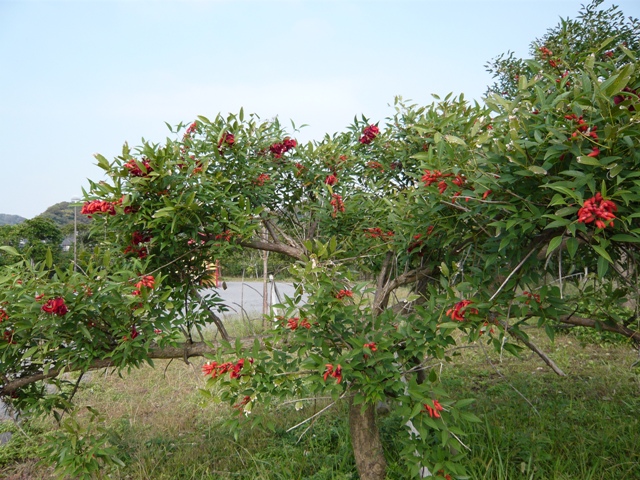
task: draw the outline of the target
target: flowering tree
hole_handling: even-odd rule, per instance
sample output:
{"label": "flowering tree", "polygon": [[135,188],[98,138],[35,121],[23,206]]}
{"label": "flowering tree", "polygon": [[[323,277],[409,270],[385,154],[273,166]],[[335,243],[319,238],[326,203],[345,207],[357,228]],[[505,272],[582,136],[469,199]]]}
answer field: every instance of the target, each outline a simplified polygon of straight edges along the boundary
{"label": "flowering tree", "polygon": [[[637,50],[612,39],[573,61],[570,71],[557,72],[557,48],[539,45],[534,58],[523,63],[512,95],[487,97],[484,107],[450,96],[424,108],[396,101],[396,113],[385,129],[363,119],[342,133],[302,146],[275,121],[263,122],[256,116],[200,117],[190,125],[178,125],[165,145],[145,144],[133,150],[125,145],[121,155],[112,161],[96,156],[110,181],[92,183],[82,213],[93,216],[93,231],[102,239],[101,250],[79,272],[52,270],[50,259],[34,267],[10,247],[0,247],[17,261],[0,275],[1,393],[24,409],[68,409],[74,388],[59,377],[60,372],[114,366],[123,370],[162,358],[208,355],[203,373],[224,387],[221,398],[241,412],[285,398],[328,395],[348,402],[352,443],[361,479],[385,478],[385,462],[375,421],[375,403],[390,398],[408,428],[403,457],[413,475],[452,478],[465,473],[460,463],[465,441],[458,423],[476,418],[463,410],[468,401],[450,398],[438,383],[438,363],[450,360],[448,350],[459,342],[483,340],[502,350],[532,349],[559,374],[563,372],[519,328],[528,319],[545,327],[550,335],[557,324],[592,326],[621,334],[640,345],[637,315],[621,318],[601,305],[630,301],[637,306],[640,185],[637,180],[640,157]],[[273,318],[269,336],[253,345],[232,344],[217,312],[222,306],[218,297],[203,297],[198,288],[212,261],[248,249],[278,252],[290,258],[297,293],[282,304],[284,314]],[[222,342],[198,342],[197,331],[213,322]],[[41,381],[54,382],[60,389],[51,395]]]}

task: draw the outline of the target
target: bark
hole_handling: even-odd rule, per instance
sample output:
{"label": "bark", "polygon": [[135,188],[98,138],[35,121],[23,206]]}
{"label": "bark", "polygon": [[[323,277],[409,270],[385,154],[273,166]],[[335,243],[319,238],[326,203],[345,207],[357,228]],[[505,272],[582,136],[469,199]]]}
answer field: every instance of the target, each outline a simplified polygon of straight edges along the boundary
{"label": "bark", "polygon": [[349,402],[349,423],[352,446],[359,475],[361,480],[384,480],[387,466],[377,426],[375,420],[375,405],[367,405],[363,411],[363,405],[353,405],[353,396]]}

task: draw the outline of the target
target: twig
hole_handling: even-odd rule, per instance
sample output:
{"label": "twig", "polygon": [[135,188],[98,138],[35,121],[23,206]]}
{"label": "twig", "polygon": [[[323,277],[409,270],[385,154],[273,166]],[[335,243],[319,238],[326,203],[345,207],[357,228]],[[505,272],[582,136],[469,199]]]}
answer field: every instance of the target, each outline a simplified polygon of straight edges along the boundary
{"label": "twig", "polygon": [[536,252],[537,248],[532,248],[526,256],[519,263],[512,271],[489,300],[491,303],[502,290],[511,278],[523,265],[529,258],[532,255]]}
{"label": "twig", "polygon": [[[334,405],[336,404],[337,400],[336,400],[325,407],[310,417],[297,424],[292,427],[291,427],[285,432],[287,433],[295,429],[311,420],[312,420]],[[345,398],[344,397],[348,391],[348,388],[339,398],[339,400],[343,398]]]}

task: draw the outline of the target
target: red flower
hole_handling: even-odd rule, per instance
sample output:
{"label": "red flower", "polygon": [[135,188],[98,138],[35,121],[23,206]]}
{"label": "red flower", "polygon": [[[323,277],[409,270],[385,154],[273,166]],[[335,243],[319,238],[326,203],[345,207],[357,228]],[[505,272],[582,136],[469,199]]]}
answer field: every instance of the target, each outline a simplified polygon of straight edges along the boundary
{"label": "red flower", "polygon": [[365,144],[369,144],[378,136],[379,132],[379,128],[375,125],[369,125],[363,129],[363,134],[359,141],[360,143]]}
{"label": "red flower", "polygon": [[431,418],[441,418],[441,416],[439,412],[444,410],[444,409],[441,405],[438,400],[433,400],[432,403],[433,403],[433,407],[432,407],[427,404],[423,404],[424,408],[422,411],[428,413]]}
{"label": "red flower", "polygon": [[336,298],[339,300],[341,300],[346,297],[352,298],[353,296],[353,292],[350,290],[346,289],[342,289],[336,294]]}
{"label": "red flower", "polygon": [[382,231],[382,229],[378,227],[373,227],[375,228],[369,228],[364,230],[365,232],[365,236],[366,236],[370,238],[389,238],[394,236],[394,232],[392,231],[388,231],[386,232]]}
{"label": "red flower", "polygon": [[155,284],[155,280],[153,276],[149,275],[145,276],[143,276],[140,281],[135,284],[136,290],[133,291],[133,295],[140,295],[140,289],[143,287],[150,288],[148,289],[153,289]]}
{"label": "red flower", "polygon": [[220,139],[218,143],[218,151],[222,156],[223,150],[223,144],[225,144],[232,147],[235,142],[235,138],[233,134],[227,132],[227,133],[223,134]]}
{"label": "red flower", "polygon": [[324,183],[330,186],[332,186],[338,183],[338,177],[333,174],[329,174],[325,179]]}
{"label": "red flower", "polygon": [[445,180],[441,180],[438,184],[438,189],[441,195],[442,194],[447,190],[448,186]]}
{"label": "red flower", "polygon": [[94,201],[87,202],[83,205],[80,213],[83,214],[90,215],[96,213],[107,213],[111,215],[116,215],[115,205],[120,204],[121,200],[118,202],[109,202],[102,200],[92,200]]}
{"label": "red flower", "polygon": [[488,190],[484,192],[482,198],[484,201],[492,192],[492,190]]}
{"label": "red flower", "polygon": [[597,157],[600,153],[600,152],[599,148],[595,147],[594,147],[591,152],[586,156],[589,157]]}
{"label": "red flower", "polygon": [[191,124],[190,124],[185,133],[185,136],[189,136],[196,132],[197,128],[197,122],[195,121]]}
{"label": "red flower", "polygon": [[257,179],[253,182],[254,184],[259,186],[263,186],[266,181],[270,180],[270,176],[267,174],[263,174],[260,174]]}
{"label": "red flower", "polygon": [[433,172],[429,170],[425,170],[425,175],[421,176],[421,181],[423,181],[427,187],[439,181],[440,178],[453,176],[450,174],[442,174],[439,170],[434,170]]}
{"label": "red flower", "polygon": [[297,147],[297,142],[295,139],[291,139],[287,137],[283,140],[283,144],[285,148],[285,152]]}
{"label": "red flower", "polygon": [[7,320],[9,317],[7,313],[4,309],[0,309],[0,322],[4,321],[2,320]]}
{"label": "red flower", "polygon": [[214,372],[215,372],[218,365],[217,362],[213,361],[215,362],[209,362],[203,365],[202,368],[202,373],[205,375],[213,375],[215,378]]}
{"label": "red flower", "polygon": [[[132,159],[123,166],[130,171],[128,172],[133,176],[140,177],[144,177],[148,175],[153,170],[148,159],[143,158],[143,159],[137,162],[135,159]],[[144,169],[144,172],[140,167],[141,164]]]}
{"label": "red flower", "polygon": [[537,303],[541,303],[541,298],[539,294],[534,294],[527,291],[524,291],[523,294],[524,295],[528,297],[528,300],[525,301],[525,304],[529,304],[531,299],[534,299]]}
{"label": "red flower", "polygon": [[68,309],[64,302],[64,298],[58,297],[53,299],[49,299],[40,309],[44,312],[54,314],[60,316],[62,316],[68,313]]}
{"label": "red flower", "polygon": [[10,344],[16,344],[16,342],[17,341],[13,340],[14,331],[12,330],[5,330],[3,334],[3,336],[4,340]]}
{"label": "red flower", "polygon": [[299,322],[299,327],[302,327],[306,329],[310,329],[311,327],[311,325],[307,319],[306,318]]}
{"label": "red flower", "polygon": [[365,348],[367,348],[372,352],[378,351],[377,350],[377,346],[375,342],[370,342],[372,343],[366,343],[362,346]]}
{"label": "red flower", "polygon": [[466,182],[465,178],[461,175],[459,174],[453,179],[452,183],[458,186],[458,187],[462,187],[465,183]]}
{"label": "red flower", "polygon": [[287,327],[294,331],[298,328],[299,325],[298,324],[299,318],[297,317],[291,317],[293,318],[289,318],[287,322]]}
{"label": "red flower", "polygon": [[330,203],[334,210],[331,217],[335,218],[338,212],[345,212],[345,208],[344,203],[342,199],[342,196],[337,194],[333,194]]}
{"label": "red flower", "polygon": [[381,170],[379,171],[384,172],[384,166],[380,163],[376,161],[369,161],[367,164],[367,166],[371,168]]}
{"label": "red flower", "polygon": [[334,368],[332,364],[326,364],[326,368],[323,377],[323,378],[326,383],[327,378],[330,376],[337,379],[337,384],[341,383],[342,377],[342,370],[340,365],[339,364]]}
{"label": "red flower", "polygon": [[133,327],[132,325],[131,330],[131,338],[132,340],[139,336],[139,333],[134,325]]}
{"label": "red flower", "polygon": [[617,211],[617,207],[614,202],[604,199],[599,191],[595,196],[585,201],[582,207],[578,212],[578,222],[587,224],[588,223],[594,222],[598,228],[606,228],[607,225],[613,227],[614,223],[613,220],[617,217],[612,213]]}
{"label": "red flower", "polygon": [[470,300],[462,300],[454,305],[454,307],[446,311],[446,316],[450,316],[452,320],[457,321],[464,321],[466,320],[465,316],[468,309],[468,313],[477,314],[478,310],[474,308],[467,309],[466,307],[472,303],[474,303]]}

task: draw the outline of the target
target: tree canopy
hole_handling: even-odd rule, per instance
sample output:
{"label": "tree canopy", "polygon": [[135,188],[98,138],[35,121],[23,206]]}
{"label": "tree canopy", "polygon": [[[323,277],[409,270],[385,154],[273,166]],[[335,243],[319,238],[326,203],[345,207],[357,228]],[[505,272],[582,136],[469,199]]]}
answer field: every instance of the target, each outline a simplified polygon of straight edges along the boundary
{"label": "tree canopy", "polygon": [[[479,105],[451,95],[422,107],[396,99],[394,116],[383,126],[362,117],[346,130],[303,145],[276,120],[266,121],[243,112],[176,125],[164,144],[126,145],[114,160],[96,156],[109,181],[92,182],[82,212],[93,217],[92,230],[100,235],[100,247],[81,271],[53,269],[49,258],[34,267],[10,247],[2,247],[17,263],[3,268],[0,278],[0,308],[4,341],[0,341],[0,391],[22,409],[69,409],[73,388],[59,377],[59,372],[113,366],[124,370],[160,358],[208,355],[203,372],[224,387],[221,398],[244,413],[286,397],[311,397],[322,392],[350,402],[351,434],[360,477],[384,479],[385,463],[374,425],[374,403],[391,397],[408,427],[403,457],[413,475],[453,478],[465,474],[460,462],[466,439],[456,423],[475,418],[463,408],[469,401],[450,398],[438,383],[438,363],[451,360],[451,346],[479,340],[513,353],[528,346],[560,374],[553,360],[532,343],[521,326],[533,321],[553,336],[553,327],[562,324],[590,326],[625,335],[636,347],[640,342],[637,311],[640,228],[638,77],[639,30],[615,10],[597,11],[598,0],[585,8],[576,22],[567,21],[532,46],[533,58],[501,65],[499,82],[510,85]],[[218,297],[203,298],[198,288],[212,261],[248,250],[274,251],[289,257],[297,294],[282,304],[285,315],[274,317],[269,335],[251,345],[233,344],[216,313],[222,306]],[[212,323],[218,328],[221,342],[197,342],[196,332]],[[598,17],[598,35],[586,37],[586,22]],[[55,394],[44,388],[43,379],[61,387]],[[400,286],[410,288],[409,296],[399,293]],[[635,309],[612,308],[625,303]]]}

